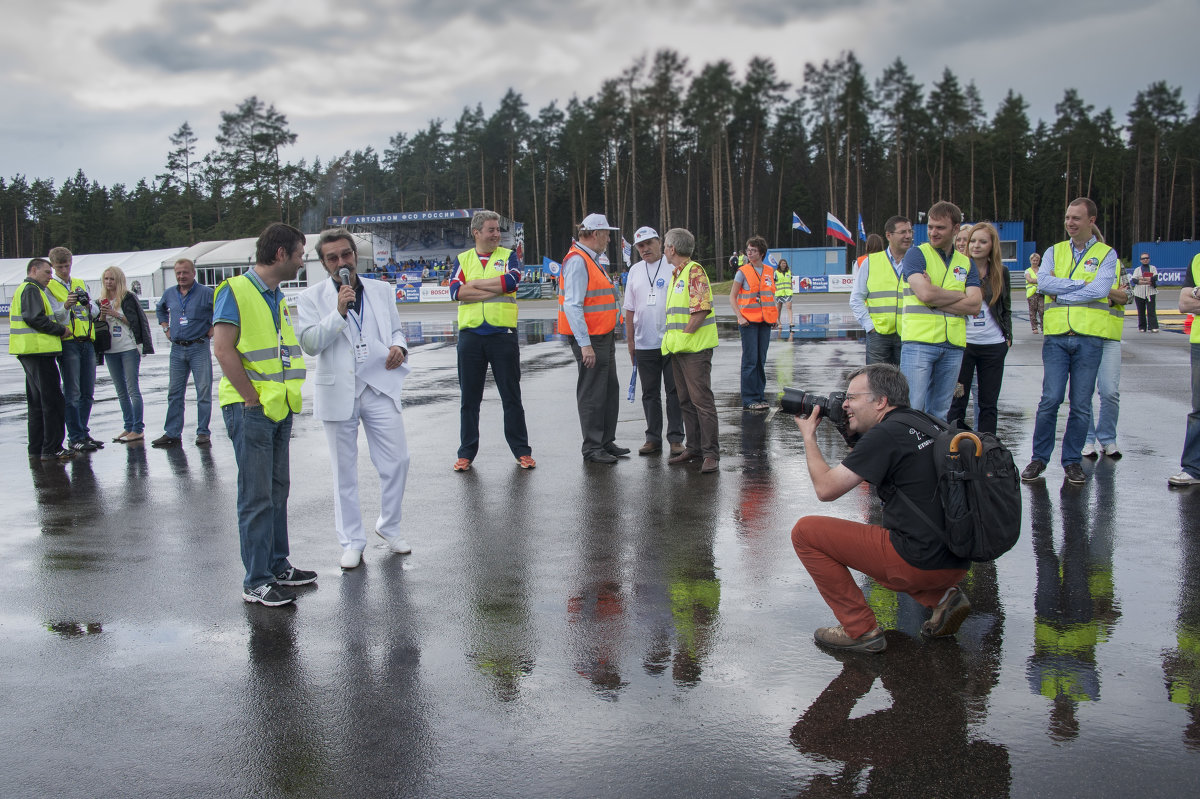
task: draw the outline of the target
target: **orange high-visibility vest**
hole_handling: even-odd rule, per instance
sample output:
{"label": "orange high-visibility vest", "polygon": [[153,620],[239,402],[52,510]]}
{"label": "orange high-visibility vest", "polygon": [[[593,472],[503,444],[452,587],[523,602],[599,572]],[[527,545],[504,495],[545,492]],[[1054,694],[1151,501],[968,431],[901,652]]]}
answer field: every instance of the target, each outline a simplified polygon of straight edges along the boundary
{"label": "orange high-visibility vest", "polygon": [[[562,262],[564,265],[574,254],[582,257],[588,270],[588,283],[583,308],[588,336],[605,334],[614,331],[619,315],[619,304],[616,290],[612,282],[587,252],[574,243]],[[558,319],[558,333],[563,334],[573,334],[563,309],[565,300],[565,273],[559,278],[558,299],[559,308]]]}
{"label": "orange high-visibility vest", "polygon": [[750,264],[740,267],[739,271],[744,277],[745,285],[739,287],[736,297],[740,312],[751,322],[764,322],[772,324],[778,322],[778,308],[774,303],[775,293],[774,269],[764,262],[761,279]]}

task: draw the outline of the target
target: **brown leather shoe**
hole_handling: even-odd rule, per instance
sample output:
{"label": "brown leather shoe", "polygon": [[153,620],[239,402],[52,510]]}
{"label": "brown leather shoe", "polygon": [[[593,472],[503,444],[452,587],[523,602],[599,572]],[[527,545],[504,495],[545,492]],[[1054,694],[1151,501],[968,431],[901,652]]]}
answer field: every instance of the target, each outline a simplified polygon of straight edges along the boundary
{"label": "brown leather shoe", "polygon": [[641,456],[649,455],[658,453],[662,451],[662,448],[660,443],[648,441],[639,448],[638,453]]}
{"label": "brown leather shoe", "polygon": [[680,454],[684,451],[684,446],[682,442],[674,442],[670,444],[670,453],[672,456]]}
{"label": "brown leather shoe", "polygon": [[716,458],[706,457],[703,461],[700,471],[700,473],[713,473],[718,472],[719,462]]}
{"label": "brown leather shoe", "polygon": [[676,465],[686,463],[694,459],[700,455],[699,451],[685,448],[678,454],[668,459],[668,464]]}

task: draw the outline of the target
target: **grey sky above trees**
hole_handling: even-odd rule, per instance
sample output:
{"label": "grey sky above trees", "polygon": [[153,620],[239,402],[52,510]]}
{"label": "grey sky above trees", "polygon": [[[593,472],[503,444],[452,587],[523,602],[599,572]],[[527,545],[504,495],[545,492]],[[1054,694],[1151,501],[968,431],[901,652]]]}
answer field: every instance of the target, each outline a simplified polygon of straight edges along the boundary
{"label": "grey sky above trees", "polygon": [[481,103],[489,115],[510,86],[533,108],[595,94],[602,83],[640,56],[671,47],[689,58],[692,67],[726,58],[740,75],[754,56],[770,57],[793,94],[803,84],[804,66],[853,50],[871,77],[900,56],[920,84],[931,85],[948,65],[964,83],[975,80],[987,113],[992,116],[1009,88],[1025,96],[1031,121],[1051,118],[1065,88],[1076,88],[1084,101],[1122,117],[1135,94],[1156,79],[1183,86],[1190,111],[1198,98],[1187,80],[1200,72],[1195,32],[1200,26],[1200,5],[1191,0],[1060,2],[1017,0],[999,4],[977,0],[717,0],[577,1],[528,0],[440,3],[385,0],[261,0],[248,4],[224,0],[46,0],[6,5],[0,95],[7,110],[0,127],[0,174],[65,180],[81,168],[100,184],[133,183],[161,172],[168,136],[189,120],[202,153],[214,147],[221,113],[257,95],[285,114],[298,139],[288,159],[328,157],[367,145],[381,151],[395,132],[420,130],[433,118],[457,119],[463,107]]}

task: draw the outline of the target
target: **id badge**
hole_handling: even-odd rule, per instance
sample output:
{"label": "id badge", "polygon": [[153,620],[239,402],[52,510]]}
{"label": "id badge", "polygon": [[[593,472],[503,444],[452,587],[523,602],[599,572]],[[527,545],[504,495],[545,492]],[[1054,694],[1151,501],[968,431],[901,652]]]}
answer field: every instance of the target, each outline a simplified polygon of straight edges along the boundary
{"label": "id badge", "polygon": [[186,326],[188,323],[187,315],[181,314],[178,319],[178,324],[181,326]]}
{"label": "id badge", "polygon": [[366,342],[361,337],[355,345],[355,359],[357,363],[366,363],[368,356],[368,347]]}
{"label": "id badge", "polygon": [[656,305],[656,293],[652,291],[648,293],[646,305],[649,307],[652,307]]}
{"label": "id badge", "polygon": [[290,367],[291,363],[290,350],[289,346],[282,341],[282,337],[280,337],[279,348],[281,363],[283,368],[286,369]]}

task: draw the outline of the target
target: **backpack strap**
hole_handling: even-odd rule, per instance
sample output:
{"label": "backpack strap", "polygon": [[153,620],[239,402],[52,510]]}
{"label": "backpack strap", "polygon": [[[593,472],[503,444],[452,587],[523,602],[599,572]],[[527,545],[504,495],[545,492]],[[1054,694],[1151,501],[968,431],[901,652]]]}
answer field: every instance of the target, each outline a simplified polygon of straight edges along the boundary
{"label": "backpack strap", "polygon": [[[935,440],[951,426],[933,416],[912,408],[902,408],[893,413],[892,418],[896,418],[897,414],[901,414],[904,421],[910,422],[915,429]],[[943,538],[945,537],[945,527],[934,523],[917,505],[913,500],[897,487],[894,493],[894,497],[901,499],[911,511],[933,531]]]}

